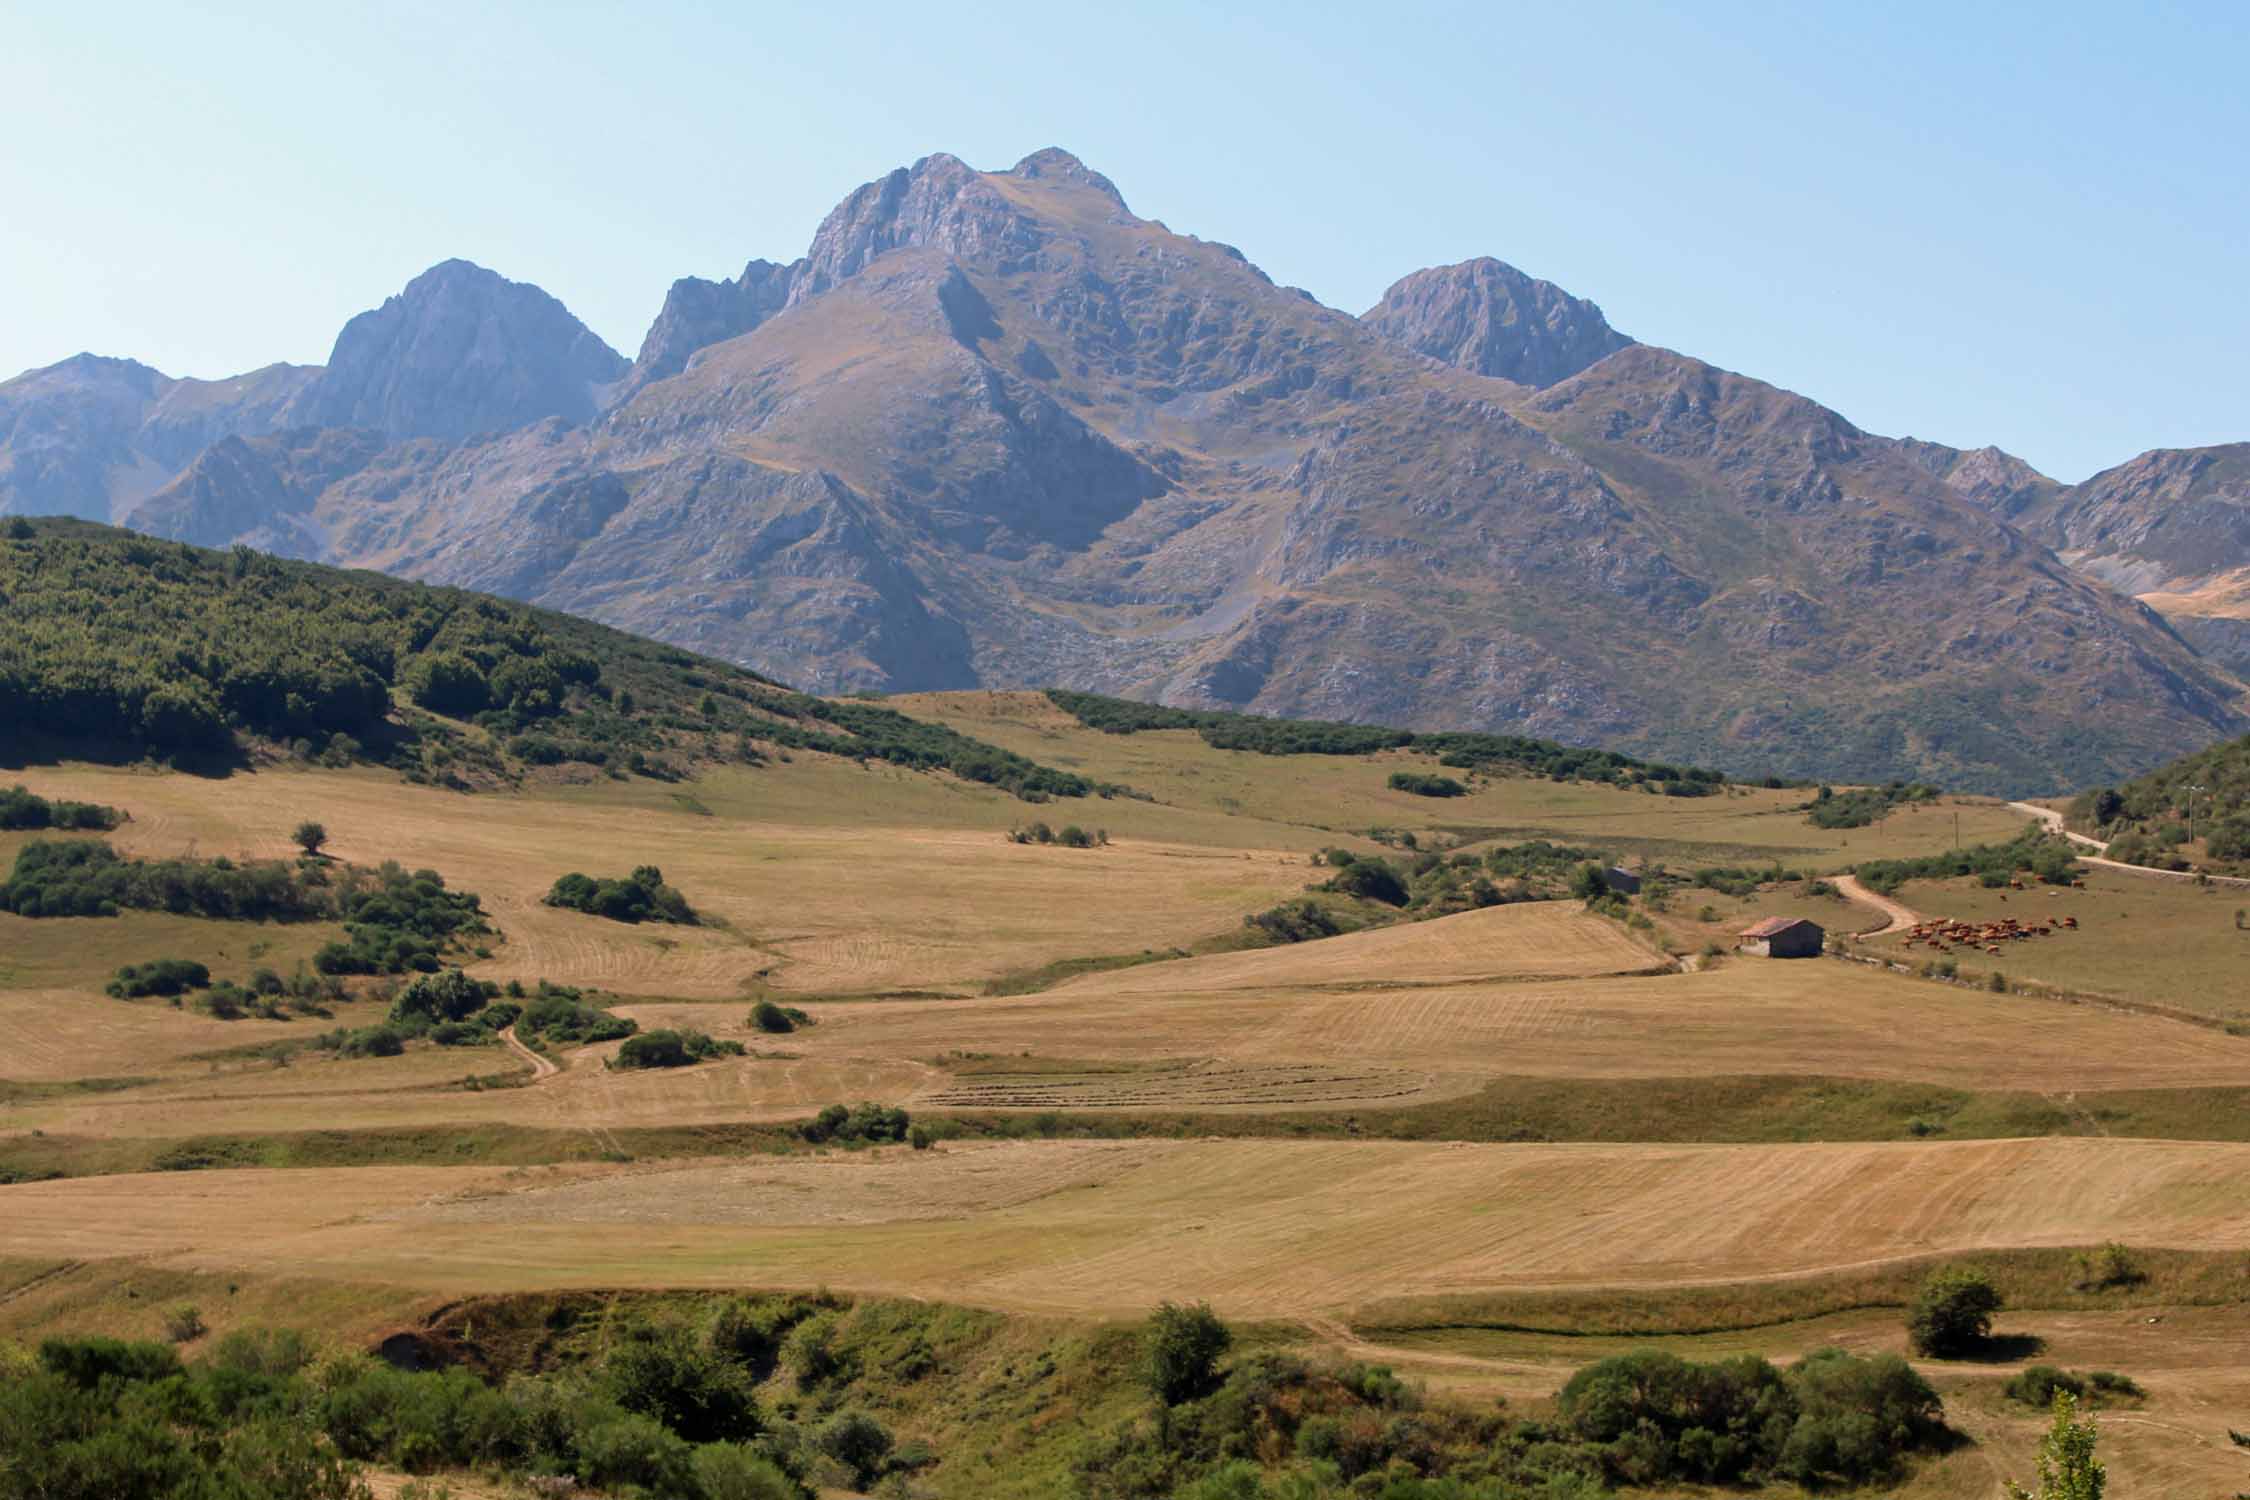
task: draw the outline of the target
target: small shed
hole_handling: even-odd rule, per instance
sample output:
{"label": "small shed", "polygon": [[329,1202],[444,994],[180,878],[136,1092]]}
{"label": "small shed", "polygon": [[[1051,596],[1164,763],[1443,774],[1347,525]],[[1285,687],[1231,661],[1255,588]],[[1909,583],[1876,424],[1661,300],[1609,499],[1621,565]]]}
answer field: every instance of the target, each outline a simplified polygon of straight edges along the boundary
{"label": "small shed", "polygon": [[1804,918],[1774,917],[1759,922],[1740,932],[1740,951],[1776,958],[1816,957],[1823,953],[1825,930],[1818,924]]}
{"label": "small shed", "polygon": [[1623,895],[1639,894],[1642,884],[1641,876],[1620,866],[1613,866],[1603,870],[1603,880],[1612,893]]}

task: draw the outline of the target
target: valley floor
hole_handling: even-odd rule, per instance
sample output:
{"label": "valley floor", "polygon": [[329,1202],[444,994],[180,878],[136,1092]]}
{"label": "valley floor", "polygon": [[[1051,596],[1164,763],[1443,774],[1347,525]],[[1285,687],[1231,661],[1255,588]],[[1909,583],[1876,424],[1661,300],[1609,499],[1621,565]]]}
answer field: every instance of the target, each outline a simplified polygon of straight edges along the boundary
{"label": "valley floor", "polygon": [[[148,916],[0,921],[0,1162],[22,1179],[0,1189],[0,1332],[92,1323],[141,1334],[167,1288],[198,1288],[216,1331],[297,1306],[300,1318],[351,1338],[463,1296],[586,1287],[834,1289],[1078,1320],[1130,1320],[1162,1299],[1195,1300],[1463,1393],[1538,1400],[1585,1360],[1639,1339],[1520,1331],[1492,1299],[1762,1296],[1907,1272],[1941,1257],[2030,1258],[2112,1240],[2202,1268],[2133,1300],[2011,1313],[2058,1360],[2124,1368],[2151,1389],[2146,1405],[2103,1418],[2121,1493],[2219,1493],[2230,1423],[2250,1427],[2249,1286],[2234,1258],[2250,1245],[2250,1039],[2230,1027],[2250,946],[2201,894],[2103,871],[2085,887],[2009,904],[2079,913],[2081,925],[1976,961],[2063,993],[2019,994],[1831,959],[1780,962],[1731,954],[1734,929],[1779,910],[1867,933],[1887,915],[1796,882],[1737,898],[1693,889],[1639,928],[1562,901],[1529,901],[1282,947],[1243,949],[1242,920],[1323,879],[1315,851],[1403,828],[1449,851],[1538,837],[1661,855],[1678,869],[1786,850],[1811,873],[1951,839],[1954,811],[1987,838],[2012,834],[2023,815],[1980,800],[1842,834],[1811,829],[1782,792],[1690,800],[1498,778],[1446,808],[1386,789],[1387,759],[1217,753],[1188,736],[1074,734],[1013,694],[923,705],[1013,748],[1158,794],[1033,808],[987,788],[815,756],[673,784],[601,781],[470,796],[407,787],[382,772],[259,771],[213,781],[82,765],[25,772],[34,789],[128,809],[114,843],[129,853],[280,856],[300,818],[327,823],[338,860],[432,868],[481,897],[498,930],[473,975],[584,986],[643,1027],[694,1027],[747,1053],[656,1073],[613,1069],[616,1042],[540,1056],[499,1044],[350,1059],[303,1048],[320,1031],[379,1019],[381,1000],[352,999],[326,1018],[239,1021],[100,993],[120,963],[189,956],[226,978],[297,963],[334,931]],[[1908,1495],[1990,1495],[2001,1472],[2024,1476],[2039,1420],[1994,1396],[2002,1369],[1934,1367],[1974,1445],[1915,1478]],[[710,920],[695,928],[621,925],[541,903],[557,876],[655,864]],[[1646,1332],[1684,1350],[1902,1347],[1896,1312],[1839,1308],[1725,1333]],[[932,1148],[809,1149],[791,1123],[864,1098],[904,1106],[940,1136]],[[1912,912],[1991,917],[2004,894],[1915,881],[1895,898]],[[1105,830],[1106,848],[1018,845],[1006,833],[1034,816]],[[757,999],[800,1008],[807,1024],[778,1036],[751,1026]],[[1385,1320],[1402,1299],[1487,1314]],[[1861,940],[1862,951],[1915,962],[1897,932]]]}

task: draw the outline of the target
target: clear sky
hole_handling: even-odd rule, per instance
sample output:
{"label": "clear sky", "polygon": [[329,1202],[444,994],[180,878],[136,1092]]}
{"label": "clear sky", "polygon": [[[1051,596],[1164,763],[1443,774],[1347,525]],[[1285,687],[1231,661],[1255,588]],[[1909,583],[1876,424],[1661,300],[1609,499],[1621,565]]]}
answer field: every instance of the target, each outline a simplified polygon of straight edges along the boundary
{"label": "clear sky", "polygon": [[1237,246],[1276,278],[1356,313],[1408,270],[1489,253],[1598,301],[1621,330],[1814,395],[1872,431],[2007,448],[2070,480],[2149,448],[2250,439],[2250,7],[2089,4],[1536,4],[978,5],[637,3],[152,4],[0,1],[0,374],[92,349],[203,377],[325,356],[339,325],[439,259],[459,255],[545,287],[629,355],[678,275],[731,276],[752,256],[794,259],[827,209],[858,183],[935,150],[990,168],[1060,144],[1113,178],[1137,212]]}

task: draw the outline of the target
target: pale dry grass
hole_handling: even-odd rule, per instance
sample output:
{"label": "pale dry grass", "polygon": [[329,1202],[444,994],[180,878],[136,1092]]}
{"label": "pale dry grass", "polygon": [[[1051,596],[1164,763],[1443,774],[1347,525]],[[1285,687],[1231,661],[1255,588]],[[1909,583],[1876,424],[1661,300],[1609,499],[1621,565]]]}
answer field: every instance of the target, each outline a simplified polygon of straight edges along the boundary
{"label": "pale dry grass", "polygon": [[[1450,1075],[1630,1078],[1763,1073],[1927,1082],[1974,1088],[2085,1090],[2250,1084],[2250,1041],[2155,1017],[1928,983],[1842,962],[1759,960],[1694,974],[1326,992],[1297,989],[1163,990],[1153,985],[1173,964],[1092,976],[1045,995],[992,1000],[815,1007],[820,1024],[787,1040],[808,1057],[838,1054],[931,1057],[958,1051],[1059,1057],[1329,1064],[1423,1070]],[[687,1008],[643,1007],[644,1020],[693,1024]]]}
{"label": "pale dry grass", "polygon": [[[135,817],[113,840],[130,853],[286,856],[295,823],[315,817],[331,830],[331,854],[354,863],[436,868],[454,886],[478,892],[507,941],[472,971],[489,979],[551,980],[641,994],[718,998],[745,993],[764,979],[794,991],[972,986],[1003,973],[1132,945],[1178,946],[1239,926],[1241,918],[1300,890],[1311,874],[1299,854],[1127,836],[1138,819],[1178,825],[1178,814],[1127,801],[1033,807],[940,778],[860,771],[819,756],[761,770],[719,770],[682,792],[650,783],[544,787],[521,794],[464,795],[404,785],[387,772],[270,771],[209,780],[77,766],[35,773],[36,791],[129,806]],[[571,870],[615,876],[650,862],[723,926],[700,928],[618,924],[540,904],[552,881]],[[1011,845],[1004,829],[1035,811],[1057,822],[1075,818],[1112,827],[1118,842],[1099,851]],[[899,821],[866,821],[867,803]],[[1206,835],[1225,821],[1202,818]]]}
{"label": "pale dry grass", "polygon": [[1768,1146],[1494,1146],[1268,1142],[1007,1144],[680,1167],[242,1171],[73,1180],[12,1187],[0,1253],[23,1258],[134,1254],[168,1265],[322,1272],[451,1291],[569,1285],[825,1285],[1031,1310],[1103,1314],[1137,1311],[1162,1298],[1208,1298],[1230,1316],[1285,1316],[1347,1307],[1378,1296],[1449,1295],[1528,1287],[1656,1285],[1811,1274],[1942,1251],[2100,1242],[2233,1249],[2250,1237],[2250,1146],[2084,1139],[1965,1143]]}
{"label": "pale dry grass", "polygon": [[1632,940],[1618,923],[1586,912],[1580,903],[1559,901],[1507,905],[1305,943],[1215,955],[1084,976],[1058,987],[1057,995],[1085,989],[1116,997],[1243,990],[1358,988],[1571,978],[1652,971],[1666,966],[1653,950]]}

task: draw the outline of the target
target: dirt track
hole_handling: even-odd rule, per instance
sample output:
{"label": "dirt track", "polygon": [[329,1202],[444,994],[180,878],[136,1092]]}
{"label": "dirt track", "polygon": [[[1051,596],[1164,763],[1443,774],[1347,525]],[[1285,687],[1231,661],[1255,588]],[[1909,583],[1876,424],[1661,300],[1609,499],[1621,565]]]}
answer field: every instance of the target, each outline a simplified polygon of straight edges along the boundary
{"label": "dirt track", "polygon": [[1846,874],[1835,877],[1833,883],[1849,899],[1883,912],[1888,920],[1885,926],[1860,931],[1854,935],[1865,938],[1881,936],[1921,924],[1926,918],[1896,900],[1873,892],[1860,883],[1855,876]]}
{"label": "dirt track", "polygon": [[508,1047],[530,1065],[533,1070],[532,1082],[536,1084],[559,1074],[561,1070],[557,1064],[524,1044],[517,1035],[515,1026],[511,1025],[499,1034]]}

